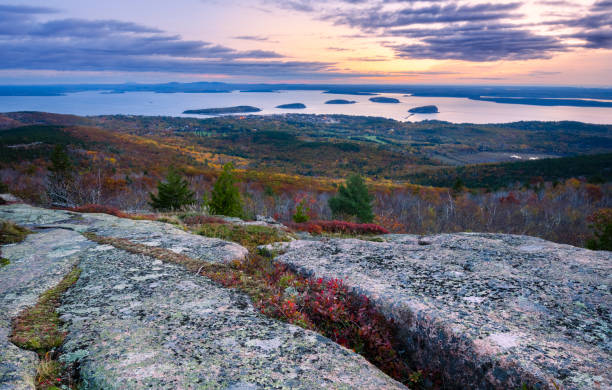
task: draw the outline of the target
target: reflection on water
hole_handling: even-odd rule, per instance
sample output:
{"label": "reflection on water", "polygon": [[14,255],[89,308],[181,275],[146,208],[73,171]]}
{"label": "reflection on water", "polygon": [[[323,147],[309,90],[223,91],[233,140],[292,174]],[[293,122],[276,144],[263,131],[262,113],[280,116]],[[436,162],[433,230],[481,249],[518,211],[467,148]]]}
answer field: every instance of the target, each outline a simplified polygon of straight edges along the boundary
{"label": "reflection on water", "polygon": [[[319,91],[291,91],[251,93],[237,92],[229,93],[177,93],[171,94],[147,92],[132,92],[119,94],[92,92],[75,93],[64,96],[0,96],[0,112],[21,111],[28,110],[80,115],[131,114],[138,115],[191,116],[182,114],[183,110],[244,105],[255,106],[263,110],[260,114],[296,113],[317,114],[335,114],[377,116],[399,120],[419,121],[427,119],[433,119],[459,123],[501,123],[530,120],[549,121],[571,120],[591,123],[612,124],[612,108],[586,107],[550,107],[508,104],[470,100],[462,98],[424,97],[407,96],[403,94],[381,94],[381,96],[398,98],[399,104],[376,103],[369,101],[370,96],[325,94]],[[410,108],[427,105],[436,105],[441,113],[435,114],[419,114],[411,115],[407,112]],[[274,108],[279,105],[298,102],[306,104],[306,109],[283,110]],[[325,102],[333,99],[355,100],[357,104],[343,105],[326,105]]]}

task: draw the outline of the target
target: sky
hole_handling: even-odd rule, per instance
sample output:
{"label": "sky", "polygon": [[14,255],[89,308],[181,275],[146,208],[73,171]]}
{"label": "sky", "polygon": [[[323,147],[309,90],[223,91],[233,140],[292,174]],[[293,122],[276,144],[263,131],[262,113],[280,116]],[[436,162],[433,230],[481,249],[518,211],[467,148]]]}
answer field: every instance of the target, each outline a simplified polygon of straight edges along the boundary
{"label": "sky", "polygon": [[612,0],[173,0],[113,0],[95,1],[73,0],[0,0],[0,84],[25,84],[202,81],[286,83],[327,83],[533,85],[612,86]]}

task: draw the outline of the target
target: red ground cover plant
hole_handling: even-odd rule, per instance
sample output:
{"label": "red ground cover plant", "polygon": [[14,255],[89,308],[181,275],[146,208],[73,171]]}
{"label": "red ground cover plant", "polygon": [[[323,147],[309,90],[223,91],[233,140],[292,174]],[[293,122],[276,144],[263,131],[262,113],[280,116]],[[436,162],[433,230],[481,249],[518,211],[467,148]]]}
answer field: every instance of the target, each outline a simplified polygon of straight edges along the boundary
{"label": "red ground cover plant", "polygon": [[196,215],[192,216],[188,216],[183,219],[183,221],[186,225],[193,226],[208,224],[228,224],[228,222],[221,218],[209,216],[201,215]]}
{"label": "red ground cover plant", "polygon": [[312,221],[301,223],[295,223],[289,224],[289,227],[295,230],[304,231],[314,234],[320,234],[324,232],[330,233],[353,234],[389,234],[388,230],[376,224],[361,224],[343,221],[334,220],[332,221],[324,221],[320,220],[318,221]]}
{"label": "red ground cover plant", "polygon": [[117,208],[109,206],[96,204],[89,204],[75,207],[69,207],[55,208],[70,211],[82,213],[102,213],[112,215],[120,218],[124,218],[140,220],[155,220],[158,218],[152,214],[129,214],[122,211]]}
{"label": "red ground cover plant", "polygon": [[245,262],[236,262],[231,265],[233,272],[203,271],[202,273],[226,287],[235,287],[249,293],[255,305],[263,314],[316,331],[345,347],[360,354],[396,380],[416,388],[422,383],[423,373],[410,368],[399,352],[400,347],[396,337],[397,328],[392,321],[388,320],[374,308],[367,297],[352,293],[340,279],[329,280],[305,278],[292,271],[284,264],[274,263],[268,258],[252,254]]}

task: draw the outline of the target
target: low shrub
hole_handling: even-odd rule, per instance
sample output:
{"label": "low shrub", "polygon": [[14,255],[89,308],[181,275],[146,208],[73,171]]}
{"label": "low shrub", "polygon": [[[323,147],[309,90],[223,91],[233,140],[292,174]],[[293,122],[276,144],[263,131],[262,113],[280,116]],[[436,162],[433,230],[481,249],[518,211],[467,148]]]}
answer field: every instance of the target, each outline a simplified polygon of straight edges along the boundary
{"label": "low shrub", "polygon": [[35,305],[24,310],[13,320],[12,331],[10,338],[11,342],[21,348],[34,351],[38,354],[41,360],[37,369],[37,389],[50,389],[54,386],[73,385],[69,372],[57,361],[54,355],[58,347],[63,344],[66,334],[62,329],[62,323],[56,310],[59,306],[62,294],[77,281],[81,271],[75,267],[69,274],[65,276],[59,284],[43,293]]}
{"label": "low shrub", "polygon": [[221,218],[217,217],[202,215],[194,215],[183,218],[183,223],[189,226],[195,226],[207,224],[227,224],[228,222]]}
{"label": "low shrub", "polygon": [[293,223],[288,226],[295,230],[308,232],[312,234],[333,233],[337,233],[351,235],[366,235],[389,234],[388,230],[376,224],[361,224],[343,221],[333,220],[335,221],[313,221],[302,223]]}
{"label": "low shrub", "polygon": [[249,225],[237,225],[229,224],[224,221],[223,223],[206,223],[198,226],[196,233],[203,236],[217,238],[235,242],[251,250],[255,249],[258,245],[265,245],[276,242],[289,241],[290,239],[287,233],[278,229],[265,226]]}
{"label": "low shrub", "polygon": [[126,218],[136,220],[152,220],[154,221],[159,219],[158,215],[152,214],[130,214],[122,211],[115,207],[97,204],[87,204],[82,206],[72,207],[57,207],[54,209],[58,209],[82,213],[101,213],[110,215],[115,216],[121,218]]}
{"label": "low shrub", "polygon": [[612,207],[599,210],[588,217],[589,226],[593,231],[593,237],[587,241],[586,247],[593,250],[605,250],[612,251]]}
{"label": "low shrub", "polygon": [[68,211],[72,211],[82,213],[102,213],[111,215],[122,218],[130,218],[129,214],[125,213],[117,208],[109,206],[96,204],[88,204],[80,206],[74,207],[61,208]]}
{"label": "low shrub", "polygon": [[414,385],[414,372],[402,358],[396,336],[397,329],[393,322],[387,319],[372,306],[367,297],[352,293],[339,279],[327,280],[302,277],[289,269],[286,265],[274,263],[268,258],[252,255],[246,261],[233,263],[231,272],[201,272],[206,276],[227,287],[239,288],[250,295],[256,307],[265,315],[316,331],[347,348],[359,353],[386,373],[401,382]]}
{"label": "low shrub", "polygon": [[13,223],[9,221],[0,220],[0,245],[20,242],[24,240],[27,235],[31,233],[28,229],[24,228]]}

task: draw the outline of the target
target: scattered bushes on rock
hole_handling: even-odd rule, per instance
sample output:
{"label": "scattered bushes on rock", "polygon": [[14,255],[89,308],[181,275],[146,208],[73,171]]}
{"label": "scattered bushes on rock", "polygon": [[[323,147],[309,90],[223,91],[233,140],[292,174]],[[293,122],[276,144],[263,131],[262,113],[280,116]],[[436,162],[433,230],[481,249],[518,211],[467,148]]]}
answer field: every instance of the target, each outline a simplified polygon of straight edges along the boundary
{"label": "scattered bushes on rock", "polygon": [[313,221],[302,223],[294,223],[289,225],[289,227],[295,230],[308,232],[312,234],[332,233],[336,233],[350,235],[366,235],[389,234],[388,230],[376,224],[361,224],[334,220],[336,221]]}

